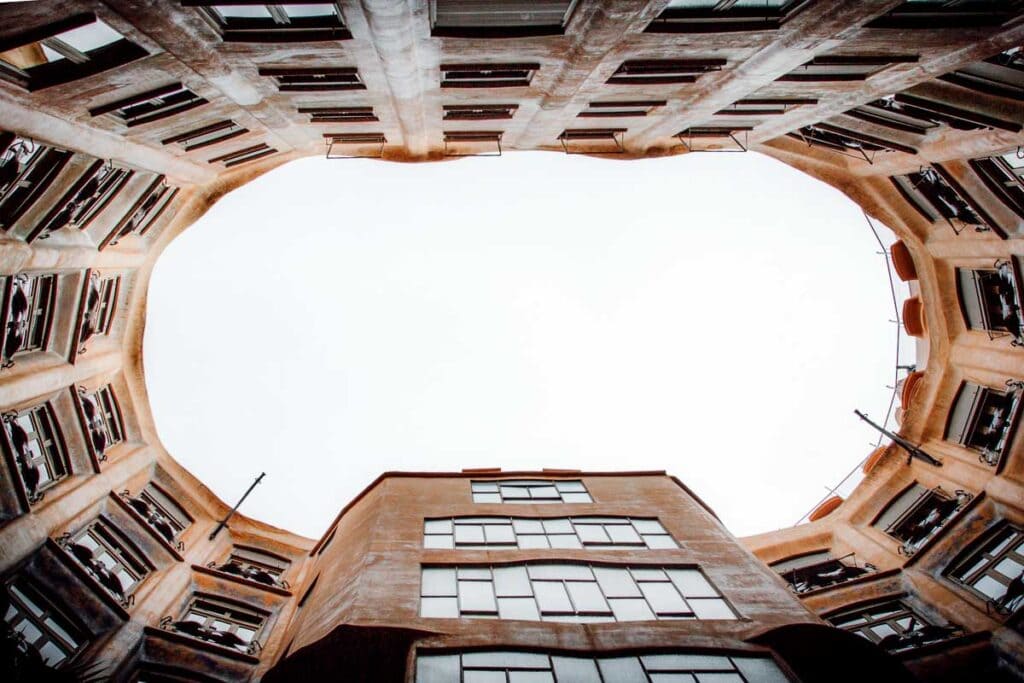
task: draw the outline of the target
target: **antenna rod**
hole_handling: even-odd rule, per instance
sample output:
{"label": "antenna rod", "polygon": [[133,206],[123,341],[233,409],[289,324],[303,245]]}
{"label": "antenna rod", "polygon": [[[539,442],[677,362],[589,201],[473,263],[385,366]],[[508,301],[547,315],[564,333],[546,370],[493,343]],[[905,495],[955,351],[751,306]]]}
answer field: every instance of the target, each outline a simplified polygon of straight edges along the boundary
{"label": "antenna rod", "polygon": [[901,436],[889,431],[873,422],[863,413],[856,409],[854,411],[856,415],[880,432],[888,437],[909,453],[908,464],[911,458],[917,458],[931,465],[938,467],[942,466],[941,462]]}
{"label": "antenna rod", "polygon": [[261,473],[250,486],[235,506],[230,511],[223,520],[222,519],[207,539],[212,541],[235,513],[252,491],[261,481],[265,477],[265,472],[261,472]]}

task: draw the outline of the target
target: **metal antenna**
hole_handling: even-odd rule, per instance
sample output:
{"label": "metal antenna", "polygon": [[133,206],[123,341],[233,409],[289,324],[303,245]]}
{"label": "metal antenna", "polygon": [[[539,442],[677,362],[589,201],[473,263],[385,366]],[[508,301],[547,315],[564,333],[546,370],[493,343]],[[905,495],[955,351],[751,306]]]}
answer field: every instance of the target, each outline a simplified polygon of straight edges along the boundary
{"label": "metal antenna", "polygon": [[224,519],[219,522],[217,526],[207,539],[212,541],[235,513],[240,506],[253,490],[261,481],[265,477],[265,472],[261,472],[261,473],[250,486],[238,502],[229,512]]}
{"label": "metal antenna", "polygon": [[931,465],[938,467],[942,466],[941,462],[901,436],[889,431],[873,422],[863,413],[855,409],[854,412],[861,419],[892,440],[908,452],[908,466],[911,459],[915,457]]}

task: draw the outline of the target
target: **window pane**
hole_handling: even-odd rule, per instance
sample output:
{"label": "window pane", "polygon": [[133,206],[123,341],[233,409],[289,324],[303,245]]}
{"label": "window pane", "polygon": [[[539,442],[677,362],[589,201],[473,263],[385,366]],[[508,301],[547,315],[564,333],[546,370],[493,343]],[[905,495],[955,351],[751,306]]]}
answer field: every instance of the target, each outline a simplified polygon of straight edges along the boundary
{"label": "window pane", "polygon": [[471,487],[473,492],[498,492],[498,484],[495,482],[472,482]]}
{"label": "window pane", "polygon": [[534,591],[542,613],[572,613],[572,607],[565,589],[561,583],[551,582],[535,582],[533,585]]}
{"label": "window pane", "polygon": [[602,683],[596,664],[592,659],[561,657],[553,657],[552,660],[555,673],[559,682],[578,683]]}
{"label": "window pane", "polygon": [[573,529],[568,519],[561,518],[557,519],[553,519],[543,520],[543,527],[545,532],[549,534],[569,534],[573,533]]}
{"label": "window pane", "polygon": [[422,571],[422,595],[427,596],[456,596],[455,570],[446,568],[424,568]]}
{"label": "window pane", "polygon": [[491,570],[486,567],[482,568],[464,567],[458,567],[458,579],[476,579],[489,580],[491,577]]}
{"label": "window pane", "polygon": [[512,522],[514,528],[517,533],[528,534],[540,534],[544,531],[542,522],[539,520],[517,519],[513,519]]}
{"label": "window pane", "polygon": [[504,619],[513,619],[537,621],[541,619],[535,600],[531,597],[498,597],[498,608],[499,618]]}
{"label": "window pane", "polygon": [[417,657],[417,666],[416,683],[458,683],[460,678],[459,655],[431,655]]}
{"label": "window pane", "polygon": [[725,601],[720,599],[691,599],[687,601],[690,607],[698,619],[735,619],[736,617]]}
{"label": "window pane", "polygon": [[602,526],[598,525],[591,525],[576,525],[576,530],[579,537],[585,544],[600,543],[610,543],[611,539]]}
{"label": "window pane", "polygon": [[697,679],[692,674],[678,673],[655,673],[651,675],[651,683],[696,683]]}
{"label": "window pane", "polygon": [[656,618],[643,598],[610,598],[608,601],[615,617],[619,621],[638,621],[653,620]]}
{"label": "window pane", "polygon": [[740,675],[733,673],[702,673],[697,676],[698,683],[744,683],[744,679]]}
{"label": "window pane", "polygon": [[532,565],[528,567],[529,574],[532,579],[561,579],[584,580],[593,580],[593,575],[589,567],[581,565],[559,564],[541,564],[537,565]]}
{"label": "window pane", "polygon": [[657,614],[672,613],[686,613],[690,611],[686,604],[672,585],[668,583],[640,583],[640,589]]}
{"label": "window pane", "polygon": [[615,543],[631,543],[638,544],[643,541],[633,528],[628,526],[616,526],[607,527],[607,532]]}
{"label": "window pane", "polygon": [[555,483],[555,485],[560,492],[585,492],[586,490],[582,482],[576,481],[560,481]]}
{"label": "window pane", "polygon": [[592,502],[588,493],[562,493],[562,500],[567,503],[588,503]]}
{"label": "window pane", "polygon": [[429,535],[424,537],[424,547],[430,549],[452,549],[454,546],[453,537],[449,535],[439,535],[431,536]]}
{"label": "window pane", "polygon": [[100,20],[59,34],[56,37],[80,51],[85,52],[113,43],[123,38],[119,33]]}
{"label": "window pane", "polygon": [[641,593],[627,571],[622,569],[594,567],[594,573],[606,597],[642,597]]}
{"label": "window pane", "polygon": [[498,503],[503,502],[499,493],[481,493],[473,492],[473,502],[478,503]]}
{"label": "window pane", "polygon": [[233,6],[213,6],[224,18],[241,18],[270,19],[271,15],[267,8],[263,5],[237,5]]}
{"label": "window pane", "polygon": [[644,540],[647,546],[652,549],[673,549],[678,547],[674,540],[669,535],[645,535]]}
{"label": "window pane", "polygon": [[482,527],[475,525],[464,525],[460,524],[455,527],[455,542],[458,544],[483,544],[485,539]]}
{"label": "window pane", "polygon": [[541,486],[539,487],[531,487],[529,490],[531,499],[555,499],[559,498],[558,490],[552,486]]}
{"label": "window pane", "polygon": [[633,576],[638,582],[643,581],[669,581],[663,570],[659,569],[631,568],[631,572]]}
{"label": "window pane", "polygon": [[689,569],[668,569],[667,573],[672,581],[682,594],[687,597],[718,597],[717,591],[713,588],[700,571]]}
{"label": "window pane", "polygon": [[554,679],[553,674],[547,671],[510,671],[508,679],[509,683],[554,683]]}
{"label": "window pane", "polygon": [[287,15],[291,18],[306,17],[331,16],[335,14],[334,7],[329,4],[306,4],[302,5],[284,5],[282,6]]}
{"label": "window pane", "polygon": [[468,668],[530,668],[539,669],[548,668],[549,663],[548,656],[543,654],[520,652],[498,651],[500,652],[487,652],[465,653],[463,657],[463,667]]}
{"label": "window pane", "polygon": [[989,576],[985,575],[973,584],[974,588],[983,594],[993,599],[1001,597],[1006,591],[1006,586],[999,582]]}
{"label": "window pane", "polygon": [[451,534],[453,525],[451,520],[427,520],[425,523],[425,533],[430,534]]}
{"label": "window pane", "polygon": [[421,599],[421,616],[427,618],[457,618],[459,615],[458,603],[456,598],[447,598],[425,597]]}
{"label": "window pane", "polygon": [[506,683],[504,672],[496,671],[467,671],[463,672],[463,683]]}
{"label": "window pane", "polygon": [[527,577],[526,568],[521,566],[514,567],[497,567],[493,568],[496,595],[501,596],[532,596],[533,594],[530,583]]}
{"label": "window pane", "polygon": [[682,671],[695,670],[716,671],[721,670],[728,671],[734,669],[727,657],[707,655],[649,655],[641,657],[646,668],[650,671]]}
{"label": "window pane", "polygon": [[583,612],[606,613],[610,611],[606,603],[596,582],[577,582],[573,581],[566,584],[569,593],[577,612]]}
{"label": "window pane", "polygon": [[632,524],[640,534],[663,534],[667,533],[658,520],[653,520],[633,519]]}
{"label": "window pane", "polygon": [[488,525],[484,526],[487,543],[516,543],[516,538],[510,524],[508,525]]}
{"label": "window pane", "polygon": [[754,681],[757,683],[788,683],[789,679],[784,675],[772,661],[766,658],[740,657],[733,656],[732,660],[736,667],[746,678],[749,681]]}
{"label": "window pane", "polygon": [[552,548],[581,548],[582,546],[579,540],[575,534],[568,534],[566,535],[551,535],[547,537],[549,543]]}
{"label": "window pane", "polygon": [[621,658],[603,658],[598,661],[599,668],[606,682],[625,683],[649,683],[639,661],[636,657],[623,657]]}
{"label": "window pane", "polygon": [[497,609],[491,582],[473,581],[459,581],[459,598],[461,612],[496,613]]}
{"label": "window pane", "polygon": [[1010,557],[1006,557],[995,566],[996,571],[1006,577],[1012,579],[1020,575],[1024,570],[1024,565],[1022,565]]}
{"label": "window pane", "polygon": [[543,535],[522,535],[518,537],[518,546],[523,549],[534,548],[548,548],[549,545],[547,537]]}

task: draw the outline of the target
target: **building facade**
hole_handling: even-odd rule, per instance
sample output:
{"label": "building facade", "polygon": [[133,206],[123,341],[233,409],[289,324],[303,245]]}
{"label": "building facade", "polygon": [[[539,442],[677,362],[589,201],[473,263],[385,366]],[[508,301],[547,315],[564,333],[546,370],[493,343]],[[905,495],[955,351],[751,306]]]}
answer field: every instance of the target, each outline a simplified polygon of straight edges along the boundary
{"label": "building facade", "polygon": [[[349,658],[340,680],[387,661],[391,680],[575,679],[631,680],[639,666],[650,680],[804,679],[870,665],[896,680],[905,669],[926,680],[1011,680],[1024,677],[1024,447],[1019,427],[1024,389],[1024,135],[1024,7],[1015,0],[764,0],[566,0],[477,3],[454,0],[361,0],[263,5],[231,0],[41,0],[0,5],[0,565],[7,651],[31,681],[44,661],[63,670],[92,666],[115,680],[287,680]],[[890,444],[864,459],[864,479],[846,500],[826,500],[807,524],[733,542],[710,513],[669,477],[653,474],[481,473],[384,477],[349,507],[317,542],[237,515],[214,535],[229,508],[175,461],[157,437],[146,394],[141,349],[149,273],[164,247],[227,192],[289,160],[316,154],[415,162],[514,150],[541,150],[625,159],[732,150],[768,154],[841,190],[899,237],[888,258],[912,292],[898,317],[917,344],[917,367],[898,372],[897,430],[922,457]],[[525,492],[551,502],[509,505]],[[627,553],[612,538],[634,539]]]}

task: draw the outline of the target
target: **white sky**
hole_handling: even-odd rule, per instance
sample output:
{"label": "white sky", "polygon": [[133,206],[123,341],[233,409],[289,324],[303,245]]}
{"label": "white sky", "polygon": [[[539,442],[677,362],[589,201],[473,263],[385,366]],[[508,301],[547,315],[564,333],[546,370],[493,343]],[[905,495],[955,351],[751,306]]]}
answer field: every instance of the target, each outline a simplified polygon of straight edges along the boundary
{"label": "white sky", "polygon": [[442,470],[501,465],[505,470],[559,467],[593,470],[663,469],[679,477],[708,502],[735,534],[744,535],[791,525],[867,454],[876,435],[851,413],[856,407],[881,420],[889,401],[895,331],[884,261],[859,209],[839,192],[763,155],[703,154],[625,162],[549,153],[508,153],[504,157],[405,165],[377,161],[308,159],[288,164],[227,196],[165,250],[151,278],[144,365],[158,432],[167,450],[231,505],[261,470],[268,474],[241,509],[249,516],[318,538],[341,507],[383,470]]}

